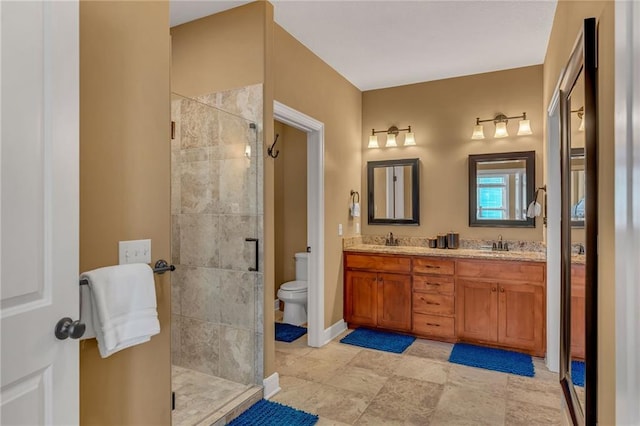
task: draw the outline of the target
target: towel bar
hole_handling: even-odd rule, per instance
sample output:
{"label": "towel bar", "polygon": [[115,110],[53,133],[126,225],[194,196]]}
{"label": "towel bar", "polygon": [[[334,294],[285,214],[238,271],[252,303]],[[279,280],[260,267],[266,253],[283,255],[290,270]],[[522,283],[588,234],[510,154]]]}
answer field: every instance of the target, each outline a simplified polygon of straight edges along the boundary
{"label": "towel bar", "polygon": [[[153,272],[159,274],[163,274],[168,271],[174,271],[176,266],[168,264],[165,260],[161,259],[155,263],[153,270]],[[79,285],[88,285],[88,280],[86,279],[81,279],[83,280],[79,280]]]}

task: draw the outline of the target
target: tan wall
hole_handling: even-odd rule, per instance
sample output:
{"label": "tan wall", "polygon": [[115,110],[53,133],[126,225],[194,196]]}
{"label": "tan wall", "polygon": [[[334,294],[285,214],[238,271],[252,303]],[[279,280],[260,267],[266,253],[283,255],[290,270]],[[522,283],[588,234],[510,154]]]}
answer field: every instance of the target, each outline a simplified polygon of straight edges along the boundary
{"label": "tan wall", "polygon": [[342,238],[337,234],[338,224],[343,224],[345,236],[354,234],[355,222],[349,216],[350,189],[361,192],[361,131],[362,103],[361,92],[279,26],[275,25],[274,38],[273,75],[275,87],[275,99],[324,123],[325,127],[324,177],[325,221],[325,266],[324,270],[325,300],[325,328],[343,319]]}
{"label": "tan wall", "polygon": [[280,134],[275,149],[279,151],[278,158],[274,160],[275,176],[275,243],[276,249],[274,298],[277,298],[277,291],[284,282],[295,280],[295,266],[294,253],[306,251],[307,244],[307,133],[275,121],[275,133]]}
{"label": "tan wall", "polygon": [[[468,226],[468,155],[501,152],[536,151],[536,187],[543,183],[542,166],[543,119],[542,114],[542,65],[515,69],[363,92],[362,148],[363,216],[362,234],[384,234],[391,232],[398,236],[431,236],[453,230],[460,233],[461,238],[496,238],[500,233],[506,239],[542,240],[543,227],[541,219],[536,221],[536,228],[493,228]],[[368,161],[396,159],[420,158],[420,226],[399,226],[367,225],[366,165]],[[493,139],[494,126],[492,122],[485,123],[485,140],[470,140],[476,117],[487,119],[501,113],[510,116],[520,115],[524,110],[531,121],[533,136],[515,136],[519,120],[509,120],[508,127],[510,138]],[[416,147],[401,147],[405,133],[398,136],[399,148],[366,149],[371,129],[383,130],[393,125],[404,128],[410,125],[415,133]],[[383,134],[379,140],[381,146],[386,142]]]}
{"label": "tan wall", "polygon": [[598,71],[599,181],[599,244],[598,341],[598,423],[604,425],[615,425],[615,291],[614,284],[615,280],[614,263],[615,255],[614,232],[614,42],[614,1],[566,1],[560,0],[557,7],[544,65],[544,107],[548,105],[562,69],[565,66],[578,34],[582,27],[584,18],[593,17],[598,18]]}
{"label": "tan wall", "polygon": [[265,3],[255,2],[171,28],[172,60],[171,90],[176,93],[191,97],[264,82],[264,33]]}
{"label": "tan wall", "polygon": [[[153,259],[169,259],[170,217],[170,147],[169,143],[170,101],[169,74],[170,64],[169,5],[165,2],[80,2],[80,270],[84,271],[118,263],[118,240],[151,238]],[[161,331],[148,342],[125,350],[103,359],[99,355],[95,339],[82,341],[80,347],[80,420],[82,424],[138,425],[147,424],[171,424],[170,344],[170,274],[156,277],[156,290]]]}

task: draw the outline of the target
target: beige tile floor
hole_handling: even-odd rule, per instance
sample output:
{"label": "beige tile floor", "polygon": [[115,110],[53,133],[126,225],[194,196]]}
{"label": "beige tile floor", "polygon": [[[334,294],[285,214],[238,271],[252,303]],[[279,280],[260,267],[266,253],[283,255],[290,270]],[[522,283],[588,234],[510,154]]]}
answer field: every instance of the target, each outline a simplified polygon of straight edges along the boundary
{"label": "beige tile floor", "polygon": [[319,426],[368,425],[562,425],[561,402],[562,396],[556,373],[548,371],[542,359],[534,358],[536,377],[530,378],[454,364],[446,362],[453,345],[444,343],[418,339],[401,355],[366,349],[339,343],[339,337],[321,349],[308,347],[305,336],[291,343],[276,342],[276,369],[279,373],[281,390],[272,400],[321,416]]}
{"label": "beige tile floor", "polygon": [[252,386],[241,384],[206,374],[174,365],[172,369],[172,388],[176,395],[176,406],[172,414],[172,425],[177,426],[191,426],[201,423],[204,419],[208,419],[214,414],[219,413],[221,417],[225,415],[224,408],[235,399],[251,390]]}

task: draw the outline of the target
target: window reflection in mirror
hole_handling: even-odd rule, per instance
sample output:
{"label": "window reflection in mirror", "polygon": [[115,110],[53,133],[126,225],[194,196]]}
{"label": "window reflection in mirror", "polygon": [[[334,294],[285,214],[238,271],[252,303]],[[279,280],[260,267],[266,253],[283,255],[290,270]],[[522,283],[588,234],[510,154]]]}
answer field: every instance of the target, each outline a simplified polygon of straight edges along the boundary
{"label": "window reflection in mirror", "polygon": [[368,201],[368,224],[419,224],[419,183],[418,159],[404,159],[400,160],[372,161],[367,163]]}
{"label": "window reflection in mirror", "polygon": [[570,162],[571,166],[571,210],[570,214],[571,218],[571,225],[574,227],[580,227],[584,226],[585,212],[585,163],[584,148],[571,148],[571,158]]}
{"label": "window reflection in mirror", "polygon": [[535,152],[530,151],[526,152],[474,155],[469,156],[469,226],[498,226],[521,227],[534,227],[533,218],[527,218],[527,207],[533,198],[535,161]]}

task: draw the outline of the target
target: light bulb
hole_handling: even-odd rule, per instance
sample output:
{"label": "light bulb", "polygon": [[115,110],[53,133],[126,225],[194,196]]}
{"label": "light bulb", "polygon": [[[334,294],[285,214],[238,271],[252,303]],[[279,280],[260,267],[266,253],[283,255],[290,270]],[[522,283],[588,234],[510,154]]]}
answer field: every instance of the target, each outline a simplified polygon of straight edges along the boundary
{"label": "light bulb", "polygon": [[372,134],[369,138],[368,148],[379,148],[378,140],[377,136],[373,135]]}
{"label": "light bulb", "polygon": [[584,114],[581,114],[580,120],[581,118],[580,124],[578,130],[580,131],[584,131],[585,129],[585,125]]}
{"label": "light bulb", "polygon": [[507,124],[505,121],[501,121],[496,123],[496,127],[494,137],[497,138],[503,138],[509,136],[508,133],[506,125]]}
{"label": "light bulb", "polygon": [[247,144],[245,148],[245,156],[248,158],[252,157],[251,156],[251,145]]}
{"label": "light bulb", "polygon": [[471,139],[484,139],[485,137],[484,132],[483,125],[475,125],[473,131],[473,133]]}
{"label": "light bulb", "polygon": [[404,144],[404,146],[412,146],[416,145],[414,133],[412,132],[408,132],[405,137]]}
{"label": "light bulb", "polygon": [[388,133],[387,136],[387,140],[385,146],[386,147],[397,147],[396,139],[396,135],[393,133]]}
{"label": "light bulb", "polygon": [[530,125],[530,120],[526,119],[524,119],[519,121],[519,128],[517,134],[518,135],[531,135],[532,131]]}

